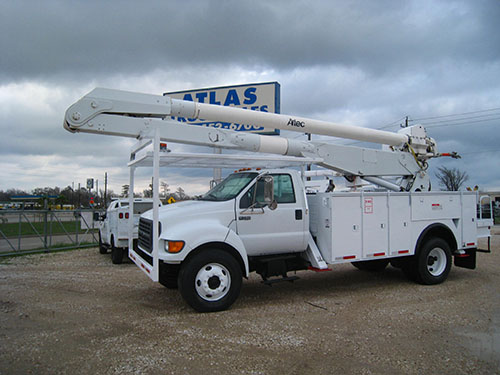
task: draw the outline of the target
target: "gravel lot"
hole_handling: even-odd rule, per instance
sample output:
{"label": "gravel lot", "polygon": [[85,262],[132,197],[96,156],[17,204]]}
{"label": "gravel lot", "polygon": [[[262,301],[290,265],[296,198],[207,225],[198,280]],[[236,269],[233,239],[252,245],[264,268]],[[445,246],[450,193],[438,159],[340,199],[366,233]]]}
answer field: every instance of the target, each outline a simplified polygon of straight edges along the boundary
{"label": "gravel lot", "polygon": [[478,254],[478,267],[474,271],[454,268],[444,285],[424,286],[407,281],[397,269],[391,267],[379,274],[364,273],[347,264],[335,267],[333,273],[298,272],[301,279],[293,283],[280,283],[270,287],[263,285],[255,275],[244,281],[240,297],[229,311],[209,314],[197,314],[185,304],[179,294],[152,282],[133,264],[112,265],[109,255],[101,255],[94,249],[21,257],[0,261],[0,374],[258,374],[500,374],[500,229],[497,225],[492,240],[493,254]]}

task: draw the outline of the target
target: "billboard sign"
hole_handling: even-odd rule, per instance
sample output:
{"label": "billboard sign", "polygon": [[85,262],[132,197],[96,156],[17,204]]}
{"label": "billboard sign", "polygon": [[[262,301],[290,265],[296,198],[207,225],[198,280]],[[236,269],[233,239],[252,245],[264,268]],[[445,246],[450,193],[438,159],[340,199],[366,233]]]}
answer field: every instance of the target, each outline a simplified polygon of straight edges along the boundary
{"label": "billboard sign", "polygon": [[[163,93],[163,95],[178,99],[218,105],[229,106],[259,111],[274,113],[280,113],[280,84],[277,82],[267,82],[232,86],[216,87]],[[261,134],[279,134],[279,130],[266,128],[260,126],[203,120],[180,117],[173,117],[171,118],[183,123],[200,126],[219,128],[240,131],[255,132]]]}

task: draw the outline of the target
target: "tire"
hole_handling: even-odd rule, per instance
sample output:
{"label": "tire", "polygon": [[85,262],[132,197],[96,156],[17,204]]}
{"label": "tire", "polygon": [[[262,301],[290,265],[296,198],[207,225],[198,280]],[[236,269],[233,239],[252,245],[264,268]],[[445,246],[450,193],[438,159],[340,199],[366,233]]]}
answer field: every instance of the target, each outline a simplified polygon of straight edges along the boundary
{"label": "tire", "polygon": [[99,253],[102,254],[106,254],[107,252],[107,248],[102,242],[102,240],[100,232],[99,233]]}
{"label": "tire", "polygon": [[112,263],[115,264],[121,264],[123,260],[124,251],[122,248],[118,248],[114,246],[114,240],[112,237],[111,242],[111,255]]}
{"label": "tire", "polygon": [[378,260],[362,261],[356,262],[352,262],[352,265],[360,270],[365,271],[374,272],[378,272],[382,271],[386,268],[389,263],[389,259],[376,259]]}
{"label": "tire", "polygon": [[415,259],[414,265],[415,271],[416,281],[425,285],[433,285],[441,283],[446,280],[451,269],[452,261],[451,251],[447,242],[440,238],[431,238],[422,245]]}
{"label": "tire", "polygon": [[242,272],[239,263],[233,256],[226,252],[219,249],[206,249],[187,260],[181,267],[178,278],[179,291],[186,302],[194,309],[199,312],[212,312],[226,310],[234,303],[240,293],[242,282]]}

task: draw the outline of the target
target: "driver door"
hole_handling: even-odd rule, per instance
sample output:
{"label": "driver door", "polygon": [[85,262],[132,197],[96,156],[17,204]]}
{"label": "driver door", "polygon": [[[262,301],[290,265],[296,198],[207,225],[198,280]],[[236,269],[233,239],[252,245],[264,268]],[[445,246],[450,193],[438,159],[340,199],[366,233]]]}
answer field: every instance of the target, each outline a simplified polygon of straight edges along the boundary
{"label": "driver door", "polygon": [[257,206],[251,207],[254,195],[258,197],[263,193],[263,183],[255,182],[242,194],[236,204],[237,231],[244,244],[249,256],[303,251],[307,248],[306,236],[308,229],[306,225],[305,211],[300,199],[296,196],[291,175],[283,172],[283,174],[272,174],[274,182],[274,197],[278,204],[276,210],[271,210],[268,206],[262,207]]}

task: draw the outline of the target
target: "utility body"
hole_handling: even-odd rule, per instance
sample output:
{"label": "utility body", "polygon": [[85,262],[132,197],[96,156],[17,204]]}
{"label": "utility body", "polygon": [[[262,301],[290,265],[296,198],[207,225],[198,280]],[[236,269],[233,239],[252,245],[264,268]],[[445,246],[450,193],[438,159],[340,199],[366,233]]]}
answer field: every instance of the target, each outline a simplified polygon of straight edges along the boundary
{"label": "utility body", "polygon": [[[350,262],[361,270],[375,271],[384,269],[389,263],[401,269],[409,278],[424,284],[439,284],[447,278],[453,262],[458,267],[475,268],[479,237],[488,237],[493,218],[483,214],[482,206],[492,206],[475,192],[431,192],[426,163],[433,158],[443,156],[457,157],[455,153],[440,154],[435,143],[422,126],[409,127],[395,133],[352,127],[291,116],[262,113],[197,103],[179,101],[165,97],[97,88],[67,110],[64,127],[71,131],[134,137],[139,141],[131,149],[129,210],[133,208],[134,169],[145,166],[153,167],[153,200],[158,201],[159,166],[218,166],[224,168],[242,165],[248,167],[232,174],[197,200],[152,209],[142,215],[139,223],[138,248],[129,245],[129,256],[151,279],[171,288],[178,288],[188,304],[198,311],[216,311],[228,308],[238,298],[243,278],[254,272],[260,274],[266,284],[297,279],[290,271],[309,269],[316,271],[330,270],[328,265]],[[168,120],[169,115],[244,123],[382,143],[382,150],[251,134],[240,134],[227,130],[181,125]],[[328,191],[309,194],[304,183],[306,164],[315,164],[344,176],[352,184],[349,192]],[[176,154],[159,151],[161,141],[166,141],[266,153],[266,157],[255,154],[240,155]],[[374,192],[361,189],[361,179],[375,185]],[[286,165],[301,166],[301,171],[282,167]],[[153,152],[144,151],[150,144]]]}
{"label": "utility body", "polygon": [[[101,222],[99,229],[99,250],[101,254],[105,254],[110,248],[112,261],[115,265],[122,263],[124,255],[127,251],[130,233],[129,232],[130,220],[129,199],[116,199],[110,203],[104,215],[100,216],[99,219]],[[133,242],[136,242],[138,233],[137,229],[140,215],[153,208],[153,199],[134,198],[132,221],[133,221],[133,227],[132,236]]]}

